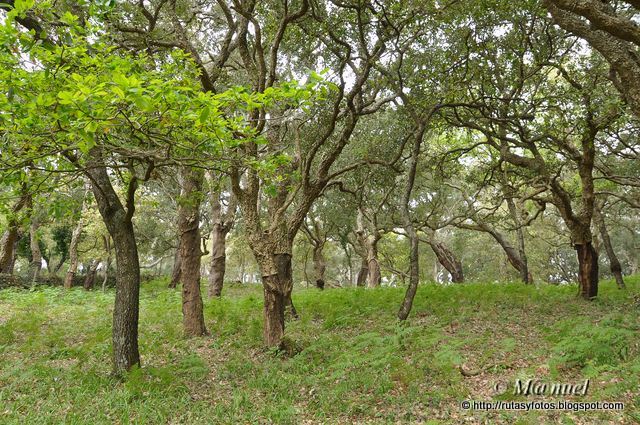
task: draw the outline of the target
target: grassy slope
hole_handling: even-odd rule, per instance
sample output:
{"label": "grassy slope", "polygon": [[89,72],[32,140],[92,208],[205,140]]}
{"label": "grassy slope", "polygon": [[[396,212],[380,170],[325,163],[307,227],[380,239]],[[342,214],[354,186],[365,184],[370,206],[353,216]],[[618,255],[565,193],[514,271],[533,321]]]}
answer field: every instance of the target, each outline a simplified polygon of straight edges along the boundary
{"label": "grassy slope", "polygon": [[[626,292],[616,290],[611,282],[602,283],[601,297],[590,304],[575,298],[575,287],[527,287],[517,284],[469,284],[446,287],[421,285],[410,321],[400,326],[394,316],[404,291],[401,287],[374,290],[298,290],[293,297],[302,319],[288,325],[287,332],[303,351],[292,358],[278,358],[261,348],[261,293],[259,288],[226,288],[223,300],[206,301],[206,322],[213,336],[186,341],[181,335],[180,293],[166,289],[163,280],[145,284],[142,291],[140,336],[143,368],[132,372],[125,384],[110,378],[110,319],[114,294],[45,288],[34,292],[7,290],[0,292],[0,423],[7,423],[339,423],[640,423],[640,330],[639,278],[634,278]],[[497,382],[510,383],[515,377],[574,382],[591,377],[588,400],[626,401],[625,413],[491,412],[465,412],[458,407],[461,400],[512,399],[512,395],[495,396],[493,388]],[[467,370],[485,370],[477,376],[463,377],[457,366],[461,365]]]}

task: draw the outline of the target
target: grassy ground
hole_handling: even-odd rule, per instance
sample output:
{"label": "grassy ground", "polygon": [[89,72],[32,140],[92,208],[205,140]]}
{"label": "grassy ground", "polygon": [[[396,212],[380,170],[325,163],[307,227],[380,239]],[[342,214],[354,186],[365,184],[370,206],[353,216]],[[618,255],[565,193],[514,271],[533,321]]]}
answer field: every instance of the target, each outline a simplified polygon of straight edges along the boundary
{"label": "grassy ground", "polygon": [[[110,319],[114,294],[52,288],[0,291],[0,424],[79,423],[147,423],[152,424],[239,423],[515,423],[528,424],[551,423],[640,423],[640,297],[640,278],[630,279],[628,291],[617,291],[611,282],[603,282],[599,299],[588,304],[575,297],[576,287],[528,287],[518,284],[469,284],[445,287],[430,285],[420,286],[410,321],[400,325],[394,317],[403,293],[403,288],[314,290],[296,290],[294,300],[302,319],[288,324],[287,333],[303,351],[289,359],[261,349],[261,289],[228,287],[222,300],[206,301],[206,320],[211,337],[186,340],[181,335],[180,292],[166,289],[166,281],[145,283],[141,297],[140,339],[143,367],[133,371],[124,383],[110,377]],[[501,412],[462,411],[461,400],[560,400],[556,397],[513,396],[511,389],[496,395],[496,384],[511,386],[516,378],[575,383],[590,378],[588,396],[563,397],[575,401],[624,401],[624,412]]]}

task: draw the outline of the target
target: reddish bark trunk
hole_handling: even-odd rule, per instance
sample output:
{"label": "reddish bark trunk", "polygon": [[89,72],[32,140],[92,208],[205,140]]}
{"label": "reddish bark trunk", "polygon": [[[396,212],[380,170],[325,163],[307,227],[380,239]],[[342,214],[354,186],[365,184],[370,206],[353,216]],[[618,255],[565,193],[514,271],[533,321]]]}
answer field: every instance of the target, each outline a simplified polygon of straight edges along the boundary
{"label": "reddish bark trunk", "polygon": [[293,318],[297,319],[299,317],[292,300],[293,279],[292,272],[292,258],[291,254],[285,253],[280,254],[275,254],[274,257],[277,270],[278,279],[284,289],[285,317]]}
{"label": "reddish bark trunk", "polygon": [[284,336],[285,322],[285,312],[286,296],[279,288],[281,285],[276,276],[263,277],[264,295],[264,319],[263,336],[264,342],[267,347],[275,347],[280,348]]}
{"label": "reddish bark trunk", "polygon": [[598,255],[593,247],[591,242],[580,244],[576,244],[575,247],[578,257],[579,268],[578,272],[579,290],[580,296],[585,299],[590,300],[596,297],[598,292]]}

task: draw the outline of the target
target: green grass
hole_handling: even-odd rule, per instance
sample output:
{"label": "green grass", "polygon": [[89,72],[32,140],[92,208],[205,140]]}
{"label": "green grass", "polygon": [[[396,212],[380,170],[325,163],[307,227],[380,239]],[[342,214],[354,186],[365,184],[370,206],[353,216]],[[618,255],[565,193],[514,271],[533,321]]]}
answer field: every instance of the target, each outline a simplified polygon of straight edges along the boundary
{"label": "green grass", "polygon": [[[113,294],[56,288],[0,291],[0,424],[221,423],[533,423],[640,423],[640,330],[639,278],[628,278],[628,291],[618,291],[611,282],[602,282],[600,298],[590,304],[575,297],[576,287],[528,286],[517,284],[468,284],[443,287],[430,284],[420,286],[410,320],[400,324],[395,317],[404,288],[295,290],[294,301],[302,318],[287,324],[287,334],[302,350],[290,359],[262,349],[262,295],[259,287],[227,286],[222,300],[205,300],[206,322],[212,336],[188,340],[182,337],[180,291],[168,290],[164,280],[144,284],[141,296],[140,343],[143,365],[122,382],[110,377],[110,328]],[[512,384],[516,378],[576,383],[588,378],[592,381],[587,397],[564,397],[576,401],[625,401],[625,412],[467,412],[458,407],[462,400],[559,400],[552,397],[513,396],[510,391],[497,395],[493,389],[496,383]],[[459,369],[483,372],[466,378]]]}

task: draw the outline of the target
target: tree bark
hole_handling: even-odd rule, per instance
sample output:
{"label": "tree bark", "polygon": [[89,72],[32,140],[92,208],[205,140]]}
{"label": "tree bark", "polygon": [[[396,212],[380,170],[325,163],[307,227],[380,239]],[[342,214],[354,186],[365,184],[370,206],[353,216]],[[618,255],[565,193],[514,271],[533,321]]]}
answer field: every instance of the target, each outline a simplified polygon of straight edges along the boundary
{"label": "tree bark", "polygon": [[261,271],[264,290],[264,318],[263,337],[266,346],[271,347],[282,348],[282,340],[284,336],[285,322],[285,315],[290,314],[297,318],[297,313],[291,299],[291,295],[293,286],[291,253],[276,253],[272,250],[265,250],[265,246],[261,245],[253,248],[257,248],[254,252]]}
{"label": "tree bark", "polygon": [[622,273],[622,270],[620,262],[613,248],[604,217],[601,210],[601,206],[596,204],[596,208],[594,210],[594,218],[598,227],[607,256],[609,260],[611,272],[615,279],[618,289],[625,289],[625,285]]}
{"label": "tree bark", "polygon": [[200,217],[201,193],[203,178],[203,171],[185,167],[181,170],[182,190],[178,211],[178,226],[180,234],[180,243],[182,298],[183,326],[186,337],[201,336],[207,334],[204,320],[203,305],[200,287],[201,274],[200,269],[202,253],[200,246],[201,241],[200,232]]}
{"label": "tree bark", "polygon": [[113,317],[112,339],[113,343],[113,370],[117,376],[140,364],[138,342],[139,302],[140,270],[138,252],[132,220],[135,209],[135,193],[138,182],[137,177],[132,177],[127,188],[126,209],[120,200],[110,180],[110,176],[102,160],[102,152],[96,147],[89,152],[91,158],[84,170],[90,178],[92,190],[94,194],[99,211],[112,238],[115,251],[117,268],[116,279],[116,290]]}
{"label": "tree bark", "polygon": [[590,300],[596,297],[598,293],[598,255],[593,247],[591,242],[586,242],[588,243],[575,244],[575,248],[577,252],[579,265],[578,274],[580,296],[585,299]]}
{"label": "tree bark", "polygon": [[314,270],[315,284],[318,289],[323,290],[325,286],[325,279],[324,277],[326,269],[326,261],[323,252],[324,244],[319,244],[313,247],[313,264]]}
{"label": "tree bark", "polygon": [[111,239],[109,235],[102,235],[103,241],[103,245],[107,256],[106,260],[104,264],[104,272],[102,286],[102,291],[105,292],[109,274],[109,269],[111,265]]}
{"label": "tree bark", "polygon": [[285,314],[286,296],[281,289],[282,284],[278,279],[277,275],[263,276],[264,300],[264,317],[263,338],[264,342],[267,347],[273,347],[282,348],[281,346],[284,335],[285,323]]}
{"label": "tree bark", "polygon": [[381,286],[381,271],[377,255],[377,246],[368,254],[368,263],[367,286],[369,288],[373,288]]}
{"label": "tree bark", "polygon": [[220,297],[223,289],[225,273],[226,271],[226,235],[219,225],[214,225],[212,232],[212,242],[211,259],[209,273],[209,279],[208,292],[209,298]]}
{"label": "tree bark", "polygon": [[91,290],[94,288],[96,279],[97,269],[101,260],[93,259],[90,264],[87,271],[83,284],[84,290]]}
{"label": "tree bark", "polygon": [[56,266],[51,269],[50,270],[51,274],[55,276],[55,274],[56,276],[66,261],[68,257],[68,253],[67,252],[63,252],[59,262],[58,262]]}
{"label": "tree bark", "polygon": [[327,241],[327,236],[321,221],[314,217],[310,217],[310,224],[306,222],[302,227],[302,229],[306,235],[312,247],[312,255],[315,285],[318,289],[323,290],[325,286],[325,281],[326,261],[323,253],[324,247]]}
{"label": "tree bark", "polygon": [[140,364],[140,360],[138,344],[139,294],[140,276],[139,261],[133,226],[130,220],[114,218],[111,225],[115,251],[117,268],[116,277],[116,292],[113,317],[113,331],[114,371],[118,374],[129,370],[132,366]]}
{"label": "tree bark", "polygon": [[69,247],[69,254],[70,262],[64,282],[64,288],[68,289],[72,287],[74,283],[74,279],[77,271],[79,261],[78,254],[78,248],[84,225],[82,215],[85,211],[87,207],[87,197],[89,190],[89,184],[87,183],[84,189],[79,217],[75,227],[72,233],[71,241]]}
{"label": "tree bark", "polygon": [[530,284],[534,282],[528,268],[526,258],[524,242],[524,235],[522,231],[518,232],[519,249],[517,250],[511,245],[503,235],[494,229],[489,229],[488,232],[498,243],[503,249],[510,264],[519,272],[521,279],[525,284]]}
{"label": "tree bark", "polygon": [[67,289],[72,288],[77,270],[79,262],[78,253],[78,247],[83,228],[82,219],[81,217],[77,223],[72,234],[72,239],[69,248],[69,253],[70,263],[65,277],[64,286]]}
{"label": "tree bark", "polygon": [[1,249],[0,256],[0,273],[5,274],[13,274],[15,259],[15,252],[16,244],[19,238],[19,230],[17,226],[10,226],[8,230],[5,231],[0,242]]}
{"label": "tree bark", "polygon": [[369,271],[368,266],[368,262],[366,258],[362,258],[361,263],[361,265],[357,275],[356,282],[356,286],[361,287],[362,287],[366,286],[367,278]]}
{"label": "tree bark", "polygon": [[464,282],[464,276],[462,264],[460,260],[455,255],[444,243],[438,241],[430,240],[428,242],[439,262],[450,274],[453,283],[460,283]]}
{"label": "tree bark", "polygon": [[224,214],[222,210],[221,192],[218,188],[218,184],[213,174],[209,173],[208,177],[210,184],[211,219],[213,224],[211,237],[212,241],[211,258],[209,273],[208,294],[209,298],[216,297],[220,297],[223,289],[226,267],[226,238],[233,226],[235,219],[235,213],[237,208],[237,204],[235,194],[231,193],[227,210]]}
{"label": "tree bark", "polygon": [[292,299],[293,281],[292,257],[291,254],[279,254],[276,256],[276,260],[279,270],[279,279],[283,282],[285,282],[286,289],[285,298],[285,317],[294,319],[298,319],[299,316]]}
{"label": "tree bark", "polygon": [[421,124],[417,129],[415,134],[413,147],[409,165],[408,175],[401,208],[401,212],[405,230],[409,240],[409,262],[410,266],[409,277],[409,284],[406,291],[405,296],[398,313],[399,320],[406,320],[410,313],[419,282],[419,239],[411,217],[410,208],[411,197],[415,181],[422,140],[426,129],[425,125]]}
{"label": "tree bark", "polygon": [[176,288],[180,282],[181,278],[181,262],[182,260],[180,244],[180,236],[178,236],[178,245],[175,252],[173,265],[170,283],[169,284],[169,288]]}
{"label": "tree bark", "polygon": [[15,262],[17,242],[18,242],[20,234],[20,224],[17,215],[26,205],[30,196],[27,192],[27,187],[23,183],[21,196],[12,209],[8,222],[8,228],[4,233],[0,241],[0,274],[13,274]]}
{"label": "tree bark", "polygon": [[40,249],[39,242],[37,235],[39,224],[37,219],[32,213],[32,217],[30,227],[30,247],[32,255],[32,259],[30,265],[30,273],[32,282],[36,282],[39,278],[42,267],[42,253]]}
{"label": "tree bark", "polygon": [[378,256],[378,249],[377,245],[381,237],[374,225],[366,229],[364,222],[365,213],[359,208],[357,219],[357,229],[356,234],[358,243],[362,252],[363,258],[366,256],[367,268],[367,273],[366,286],[369,288],[379,287],[381,283],[381,271]]}
{"label": "tree bark", "polygon": [[[519,216],[518,211],[512,196],[511,191],[507,191],[507,187],[508,187],[506,175],[503,175],[503,190],[509,193],[505,193],[505,197],[511,217],[516,229],[516,235],[518,243],[518,256],[510,255],[505,245],[501,244],[507,253],[510,262],[520,273],[522,281],[526,284],[530,284],[533,283],[531,275],[528,268],[528,260],[526,254],[524,232],[522,224]],[[496,240],[500,243],[500,241],[493,235]]]}
{"label": "tree bark", "polygon": [[340,235],[340,244],[343,250],[344,254],[344,262],[346,267],[345,270],[346,274],[345,279],[350,285],[354,285],[354,278],[352,260],[352,253],[349,247],[349,243],[348,243],[346,235]]}

